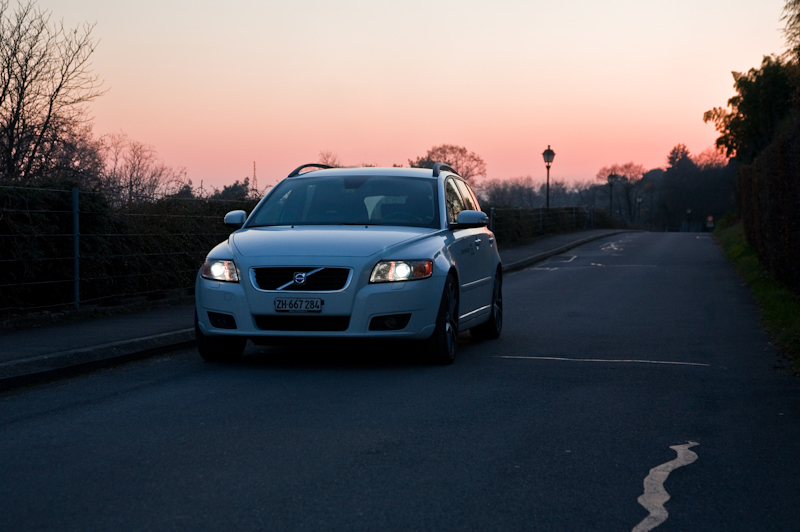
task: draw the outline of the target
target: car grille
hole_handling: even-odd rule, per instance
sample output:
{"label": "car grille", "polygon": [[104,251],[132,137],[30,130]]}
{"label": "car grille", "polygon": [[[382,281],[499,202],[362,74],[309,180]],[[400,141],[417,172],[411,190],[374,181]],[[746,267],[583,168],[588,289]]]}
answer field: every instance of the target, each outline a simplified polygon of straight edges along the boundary
{"label": "car grille", "polygon": [[256,325],[260,330],[273,331],[296,331],[317,332],[326,331],[330,332],[335,331],[345,331],[349,326],[350,316],[300,316],[268,315],[254,315]]}
{"label": "car grille", "polygon": [[[335,291],[342,290],[347,284],[351,272],[349,268],[288,267],[287,267],[262,267],[253,269],[253,280],[256,287],[262,290],[301,291]],[[306,282],[302,284],[298,284],[293,281],[296,273],[307,273]]]}

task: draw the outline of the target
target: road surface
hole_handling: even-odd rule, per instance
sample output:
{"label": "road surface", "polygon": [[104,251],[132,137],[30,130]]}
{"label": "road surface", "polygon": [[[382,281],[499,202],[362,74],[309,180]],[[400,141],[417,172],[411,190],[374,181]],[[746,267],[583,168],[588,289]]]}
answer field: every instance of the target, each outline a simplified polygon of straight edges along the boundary
{"label": "road surface", "polygon": [[430,367],[414,359],[414,345],[359,344],[335,355],[327,344],[297,348],[249,348],[244,364],[210,365],[190,351],[124,365],[68,379],[0,394],[0,530],[275,530],[674,531],[800,531],[800,381],[788,373],[758,322],[757,309],[709,235],[633,233],[593,242],[505,278],[505,331],[498,341],[474,342],[463,333],[460,357],[452,367]]}

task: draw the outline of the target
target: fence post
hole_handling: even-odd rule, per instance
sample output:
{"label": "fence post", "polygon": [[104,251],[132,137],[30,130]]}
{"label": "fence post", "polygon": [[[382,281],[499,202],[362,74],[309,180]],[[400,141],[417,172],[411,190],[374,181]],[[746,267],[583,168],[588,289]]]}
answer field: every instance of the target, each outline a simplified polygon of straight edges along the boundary
{"label": "fence post", "polygon": [[79,266],[79,196],[77,187],[72,187],[72,194],[73,228],[73,278],[74,306],[77,310],[80,305],[80,300],[79,281],[80,277]]}

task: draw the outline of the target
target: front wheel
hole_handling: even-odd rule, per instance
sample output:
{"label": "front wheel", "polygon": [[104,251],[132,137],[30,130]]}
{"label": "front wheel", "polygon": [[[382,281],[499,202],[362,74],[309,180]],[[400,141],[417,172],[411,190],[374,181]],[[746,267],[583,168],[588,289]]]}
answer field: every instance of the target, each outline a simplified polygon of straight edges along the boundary
{"label": "front wheel", "polygon": [[502,331],[503,319],[502,286],[502,273],[499,268],[495,275],[491,306],[490,319],[486,322],[470,329],[470,333],[472,337],[479,340],[488,339],[498,339]]}
{"label": "front wheel", "polygon": [[235,362],[241,358],[245,348],[247,339],[235,336],[210,336],[203,334],[199,327],[197,315],[195,317],[195,337],[198,351],[200,355],[205,361],[212,362]]}
{"label": "front wheel", "polygon": [[436,327],[432,335],[426,342],[426,350],[430,361],[435,364],[444,365],[452,364],[456,358],[458,347],[458,315],[459,301],[458,288],[453,275],[448,275],[445,284],[436,321]]}

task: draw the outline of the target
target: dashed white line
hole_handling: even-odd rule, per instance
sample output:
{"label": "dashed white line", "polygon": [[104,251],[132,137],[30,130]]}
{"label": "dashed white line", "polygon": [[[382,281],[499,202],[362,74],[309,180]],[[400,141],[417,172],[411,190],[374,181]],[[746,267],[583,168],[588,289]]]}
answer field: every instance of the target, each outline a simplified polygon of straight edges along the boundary
{"label": "dashed white line", "polygon": [[671,498],[664,488],[664,482],[672,471],[680,467],[688,465],[697,460],[698,455],[688,449],[699,444],[691,441],[689,443],[669,447],[677,452],[677,458],[651,469],[648,475],[644,480],[644,493],[636,500],[649,512],[648,516],[633,528],[632,532],[648,532],[663,523],[669,515],[663,505]]}
{"label": "dashed white line", "polygon": [[560,361],[585,362],[627,363],[656,364],[679,365],[710,367],[712,366],[709,364],[675,361],[641,360],[635,359],[585,359],[575,358],[553,357],[516,356],[487,356],[487,358],[519,359],[542,360]]}

